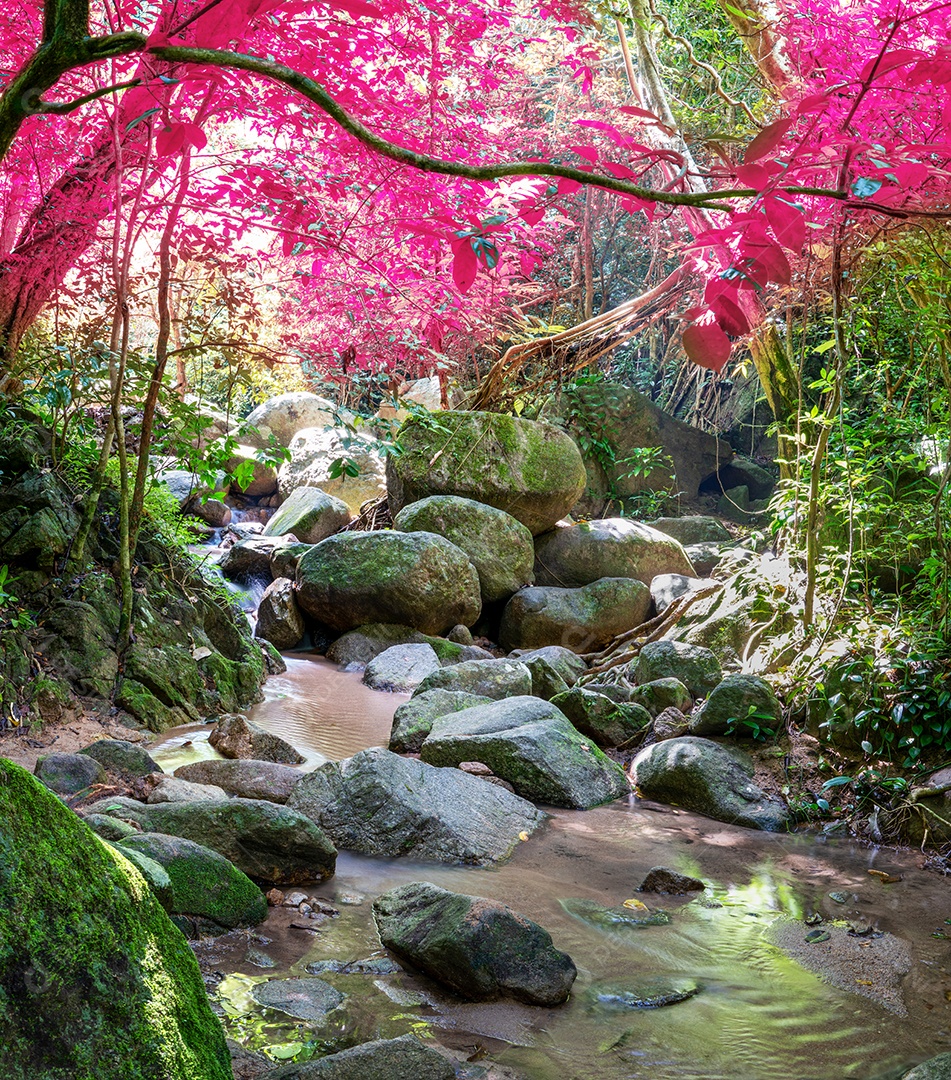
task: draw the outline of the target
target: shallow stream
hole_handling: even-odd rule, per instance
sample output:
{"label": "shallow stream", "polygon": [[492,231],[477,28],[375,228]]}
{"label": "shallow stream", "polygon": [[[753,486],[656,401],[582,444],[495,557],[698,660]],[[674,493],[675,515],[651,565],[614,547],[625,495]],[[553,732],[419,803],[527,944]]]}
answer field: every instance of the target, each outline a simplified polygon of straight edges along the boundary
{"label": "shallow stream", "polygon": [[[483,1062],[508,1066],[530,1080],[628,1080],[632,1078],[715,1080],[820,1080],[888,1078],[922,1059],[951,1049],[951,882],[921,868],[918,854],[864,847],[810,833],[777,836],[738,828],[633,798],[588,812],[555,810],[549,824],[520,846],[509,863],[490,871],[339,854],[336,877],[305,891],[334,903],[340,916],[308,926],[294,910],[278,908],[254,931],[237,931],[198,947],[202,961],[226,976],[218,991],[230,1033],[255,1048],[272,1047],[276,1057],[301,1049],[316,1052],[415,1030]],[[374,897],[396,884],[424,879],[451,889],[497,898],[542,924],[580,970],[570,1002],[554,1010],[511,1003],[464,1005],[409,975],[318,973],[348,996],[323,1024],[305,1023],[255,1005],[249,989],[264,978],[311,975],[310,964],[383,957],[369,908]],[[393,709],[405,698],[367,690],[356,673],[340,673],[328,662],[297,654],[288,658],[288,673],[271,678],[251,718],[297,745],[311,767],[387,741]],[[837,964],[827,943],[799,949],[839,985],[835,986],[788,957],[763,934],[777,920],[792,919],[797,942],[810,930],[801,920],[817,912],[826,920],[865,922],[904,941],[911,958],[900,999],[887,1000],[879,965],[887,938],[843,936]],[[610,933],[570,913],[561,901],[583,899],[611,908],[635,897],[670,914],[669,924]],[[594,988],[636,987],[653,978],[693,980],[700,993],[673,1006],[653,1009],[608,1008],[594,1000]],[[689,899],[648,896],[634,891],[650,867],[663,864],[701,878],[708,887]],[[214,756],[204,728],[177,730],[154,754],[167,771],[199,756]],[[902,880],[888,885],[868,871],[880,870]]]}

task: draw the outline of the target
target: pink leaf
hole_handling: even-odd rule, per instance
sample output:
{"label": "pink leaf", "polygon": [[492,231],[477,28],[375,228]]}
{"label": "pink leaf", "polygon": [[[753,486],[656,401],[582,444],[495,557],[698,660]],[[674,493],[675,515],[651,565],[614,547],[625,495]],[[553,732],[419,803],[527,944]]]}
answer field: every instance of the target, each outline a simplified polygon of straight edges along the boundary
{"label": "pink leaf", "polygon": [[531,206],[519,210],[519,215],[529,226],[533,226],[543,219],[546,211],[544,207]]}
{"label": "pink leaf", "polygon": [[683,348],[689,359],[698,365],[720,373],[731,355],[732,344],[726,334],[716,323],[710,322],[702,325],[695,324],[685,329],[682,335]]}
{"label": "pink leaf", "polygon": [[475,280],[478,267],[478,261],[474,250],[468,238],[453,243],[454,257],[452,268],[453,280],[460,293],[467,294]]}
{"label": "pink leaf", "polygon": [[650,111],[645,109],[632,106],[621,106],[618,111],[624,114],[639,117],[648,118],[660,124],[660,118]]}
{"label": "pink leaf", "polygon": [[161,158],[181,152],[184,146],[186,132],[184,124],[175,124],[166,127],[157,133],[155,143],[156,155]]}
{"label": "pink leaf", "polygon": [[762,130],[751,142],[746,149],[744,156],[744,163],[748,164],[768,154],[780,145],[784,136],[793,123],[793,119],[784,119],[775,122]]}
{"label": "pink leaf", "polygon": [[921,52],[917,50],[903,49],[898,49],[887,53],[880,57],[874,57],[865,64],[859,76],[859,80],[864,83],[874,75],[877,79],[886,73],[913,62],[923,59]]}
{"label": "pink leaf", "polygon": [[770,173],[764,166],[756,164],[738,166],[736,170],[737,181],[745,187],[750,187],[760,191],[769,183]]}
{"label": "pink leaf", "polygon": [[777,239],[786,247],[798,253],[802,250],[806,234],[806,224],[803,210],[778,197],[769,196],[764,201],[766,217]]}

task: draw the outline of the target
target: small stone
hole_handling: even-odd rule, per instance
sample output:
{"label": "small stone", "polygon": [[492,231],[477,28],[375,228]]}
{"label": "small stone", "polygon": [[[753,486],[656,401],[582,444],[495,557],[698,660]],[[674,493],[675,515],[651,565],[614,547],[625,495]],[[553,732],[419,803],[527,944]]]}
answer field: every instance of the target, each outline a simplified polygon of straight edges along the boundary
{"label": "small stone", "polygon": [[309,898],[307,894],[299,891],[296,891],[285,894],[283,902],[283,906],[292,907],[298,907],[302,904],[307,902]]}
{"label": "small stone", "polygon": [[838,904],[846,904],[849,900],[849,894],[842,891],[833,891],[828,893],[828,897]]}
{"label": "small stone", "polygon": [[281,906],[284,901],[284,893],[280,890],[276,888],[273,888],[266,893],[266,898],[270,906]]}
{"label": "small stone", "polygon": [[304,915],[308,915],[312,913],[314,909],[310,903],[306,902],[302,902],[298,907],[299,912]]}
{"label": "small stone", "polygon": [[366,897],[362,894],[354,892],[342,892],[337,895],[336,902],[344,906],[357,906],[365,903]]}
{"label": "small stone", "polygon": [[819,929],[815,929],[808,932],[805,936],[805,942],[808,944],[815,944],[824,942],[830,940],[830,935],[828,931]]}
{"label": "small stone", "polygon": [[685,875],[666,867],[658,866],[651,869],[639,887],[638,891],[681,895],[691,892],[704,890],[704,883],[699,879]]}

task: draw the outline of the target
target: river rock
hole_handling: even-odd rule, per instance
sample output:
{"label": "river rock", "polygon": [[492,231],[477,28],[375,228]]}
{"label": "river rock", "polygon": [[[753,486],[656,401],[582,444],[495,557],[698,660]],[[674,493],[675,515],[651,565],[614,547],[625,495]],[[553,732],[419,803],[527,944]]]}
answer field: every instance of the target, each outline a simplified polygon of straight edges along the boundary
{"label": "river rock", "polygon": [[173,776],[161,775],[149,792],[145,801],[149,804],[156,804],[174,802],[201,802],[211,799],[227,799],[227,792],[222,788],[214,785],[195,783]]}
{"label": "river rock", "polygon": [[400,705],[395,711],[388,749],[396,753],[408,753],[417,752],[430,732],[435,719],[450,713],[489,702],[491,698],[466,692],[440,689],[432,689],[415,696],[411,700]]}
{"label": "river rock", "polygon": [[225,758],[236,759],[243,758],[295,765],[304,762],[303,756],[289,743],[239,714],[227,714],[219,717],[209,736],[209,744]]}
{"label": "river rock", "polygon": [[39,758],[35,767],[35,775],[48,789],[59,795],[72,796],[84,791],[93,785],[105,782],[107,778],[102,765],[95,759],[87,755],[67,753],[50,753]]}
{"label": "river rock", "polygon": [[346,503],[316,487],[299,487],[290,494],[267,523],[262,534],[266,536],[281,536],[292,533],[301,542],[313,545],[318,543],[337,532],[351,521],[352,513]]}
{"label": "river rock", "polygon": [[457,765],[465,761],[477,761],[489,767],[495,775],[509,782],[523,798],[555,805],[586,809],[626,795],[630,789],[623,771],[588,739],[581,735],[556,706],[532,697],[518,696],[446,715],[436,720],[421,749],[422,760],[435,765]]}
{"label": "river rock", "polygon": [[282,1066],[267,1073],[261,1080],[453,1080],[457,1072],[448,1058],[420,1042],[415,1035],[408,1034],[398,1038],[368,1042],[313,1061]]}
{"label": "river rock", "polygon": [[755,730],[743,722],[749,715],[756,725],[776,731],[782,719],[782,707],[769,683],[757,676],[740,674],[727,675],[720,684],[711,692],[709,698],[690,720],[690,735],[722,735],[730,731],[736,736],[752,737]]}
{"label": "river rock", "polygon": [[506,599],[519,589],[534,582],[534,549],[531,532],[510,514],[484,503],[451,495],[434,495],[404,507],[394,518],[394,528],[407,532],[424,531],[441,535],[465,552],[477,570],[483,602],[492,602]]}
{"label": "river rock", "polygon": [[333,427],[338,422],[335,404],[328,399],[305,391],[294,391],[271,397],[251,411],[242,423],[237,435],[245,442],[264,449],[273,441],[285,448],[289,446],[294,435],[303,428],[322,428]]}
{"label": "river rock", "polygon": [[614,1009],[652,1009],[669,1006],[687,1000],[700,992],[700,985],[692,979],[655,976],[630,984],[592,987],[591,996],[599,1006]]}
{"label": "river rock", "polygon": [[278,490],[277,471],[274,465],[259,460],[259,448],[246,444],[238,444],[234,449],[234,453],[228,460],[225,467],[229,474],[233,474],[250,464],[250,475],[246,484],[242,485],[236,480],[232,480],[231,489],[250,498],[259,498],[272,495]]}
{"label": "river rock", "polygon": [[651,601],[648,588],[642,582],[629,578],[604,578],[580,588],[530,587],[514,595],[504,609],[499,633],[501,645],[508,650],[560,645],[577,653],[585,653],[605,645],[617,635],[642,623],[648,615]]}
{"label": "river rock", "polygon": [[344,995],[331,985],[318,978],[293,978],[289,979],[273,979],[257,984],[252,988],[251,995],[258,1004],[296,1018],[309,1021],[321,1021],[344,1002]]}
{"label": "river rock", "polygon": [[717,820],[767,831],[780,831],[789,823],[789,811],[781,799],[767,794],[752,780],[754,769],[747,755],[702,738],[686,736],[670,739],[647,747],[638,754],[631,766],[632,777],[643,797],[676,805]]}
{"label": "river rock", "polygon": [[455,664],[429,674],[418,686],[413,695],[420,695],[432,690],[440,689],[464,692],[494,699],[530,694],[532,689],[532,678],[530,670],[519,661],[493,658],[489,660],[476,660]]}
{"label": "river rock", "polygon": [[511,651],[509,658],[525,663],[534,674],[534,664],[540,661],[556,672],[570,689],[587,670],[587,664],[573,651],[561,646],[554,645],[528,650],[523,649]]}
{"label": "river rock", "polygon": [[364,684],[375,690],[404,693],[412,692],[432,673],[440,670],[440,663],[435,651],[428,643],[394,645],[372,659],[367,666],[363,678]]}
{"label": "river rock", "polygon": [[527,801],[455,769],[441,769],[373,747],[341,762],[329,762],[310,774],[296,788],[288,804],[317,822],[340,847],[368,855],[391,857],[405,856],[442,862],[488,865],[507,859],[518,842],[521,833],[532,833],[546,817]]}
{"label": "river rock", "polygon": [[439,535],[424,532],[406,533],[380,531],[340,533],[311,548],[301,559],[298,568],[298,602],[305,612],[340,633],[368,623],[402,623],[429,634],[438,634],[459,623],[473,625],[482,610],[478,575],[465,553]]}
{"label": "river rock", "polygon": [[698,578],[680,574],[664,574],[654,577],[650,583],[650,591],[656,609],[659,614],[664,612],[676,600],[683,596],[711,587],[722,588],[721,583],[711,578]]}
{"label": "river rock", "polygon": [[752,500],[768,499],[776,485],[776,479],[772,474],[748,458],[737,455],[724,467],[720,469],[717,478],[717,490],[726,491],[742,486],[746,487]]}
{"label": "river rock", "polygon": [[636,704],[615,702],[608,697],[581,687],[574,687],[552,698],[550,702],[565,714],[577,730],[603,748],[620,746],[649,727],[653,718],[646,709]]}
{"label": "river rock", "polygon": [[675,895],[684,895],[696,891],[703,891],[706,887],[700,879],[686,875],[667,867],[659,866],[650,869],[637,891]]}
{"label": "river rock", "polygon": [[290,766],[269,761],[260,761],[251,759],[229,760],[214,759],[194,762],[181,766],[175,770],[175,777],[200,785],[215,785],[228,794],[242,798],[267,800],[276,803],[286,803],[295,786],[305,774]]}
{"label": "river rock", "polygon": [[196,803],[169,803],[148,806],[123,796],[99,801],[88,808],[90,813],[102,813],[135,823],[145,831],[180,836],[217,851],[250,877],[268,882],[294,884],[306,881],[323,880],[333,874],[337,850],[311,819],[286,806],[265,801],[236,798]]}
{"label": "river rock", "polygon": [[951,1080],[951,1053],[944,1053],[931,1058],[921,1063],[910,1070],[902,1074],[900,1080]]}
{"label": "river rock", "polygon": [[108,841],[109,846],[131,862],[142,875],[152,893],[167,913],[174,914],[174,896],[171,879],[162,865],[155,860],[138,851],[123,847],[112,841]]}
{"label": "river rock", "polygon": [[195,956],[132,864],[96,837],[83,822],[21,767],[0,759],[0,908],[0,985],[5,1003],[0,1018],[0,1073],[8,1080],[94,1077],[98,1080],[161,1077],[165,1080],[230,1080],[231,1068],[221,1024],[211,1010]]}
{"label": "river rock", "polygon": [[268,641],[279,650],[290,650],[299,643],[305,632],[305,622],[297,604],[292,580],[281,577],[272,581],[263,594],[258,607],[255,635]]}
{"label": "river rock", "polygon": [[123,778],[135,778],[162,771],[160,767],[143,748],[125,740],[102,739],[82,749],[79,753],[95,759],[110,773]]}
{"label": "river rock", "polygon": [[[278,473],[278,492],[285,501],[296,490],[302,487],[315,487],[344,502],[354,514],[358,514],[364,503],[381,498],[387,493],[382,452],[379,442],[371,436],[364,434],[357,436],[343,428],[307,427],[298,431],[287,446],[292,457],[282,465]],[[338,476],[331,476],[335,465],[341,459],[346,459],[356,466],[358,473],[355,477],[343,472]]]}
{"label": "river rock", "polygon": [[634,578],[648,585],[656,575],[674,573],[694,576],[694,570],[680,544],[672,538],[648,526],[626,518],[606,518],[557,528],[536,538],[536,557],[535,568],[536,582],[540,585],[572,588],[587,585],[603,578]]}
{"label": "river rock", "polygon": [[693,702],[692,696],[686,686],[677,678],[669,677],[654,680],[639,685],[632,691],[630,700],[646,708],[652,717],[656,717],[667,708],[674,708],[685,714],[690,712]]}
{"label": "river rock", "polygon": [[505,994],[530,1004],[553,1006],[566,1001],[577,973],[571,958],[554,947],[550,934],[537,924],[497,901],[448,891],[426,882],[413,882],[383,893],[373,904],[373,914],[382,943],[399,957],[468,1000],[489,1000]]}
{"label": "river rock", "polygon": [[683,546],[703,544],[714,544],[718,545],[731,543],[733,539],[730,533],[718,518],[698,515],[688,515],[681,517],[663,517],[649,523],[650,527],[675,539]]}
{"label": "river rock", "polygon": [[661,710],[655,717],[652,726],[652,734],[654,741],[658,742],[687,735],[689,728],[689,723],[687,718],[681,710],[671,705]]}
{"label": "river rock", "polygon": [[637,659],[629,665],[638,684],[643,684],[664,678],[675,678],[685,685],[694,697],[704,697],[711,693],[724,677],[718,661],[712,650],[678,641],[660,640],[644,645]]}
{"label": "river rock", "polygon": [[399,431],[403,454],[387,458],[387,488],[391,512],[396,516],[403,507],[433,495],[451,495],[482,502],[511,514],[535,535],[549,529],[571,509],[585,487],[585,471],[578,449],[569,437],[551,425],[495,413],[447,411],[439,414],[440,431],[433,430],[422,418],[410,417]]}
{"label": "river rock", "polygon": [[131,836],[120,842],[120,849],[138,852],[159,863],[170,877],[172,891],[172,909],[174,913],[205,917],[224,927],[230,928],[253,926],[263,921],[267,915],[267,903],[260,889],[227,859],[215,851],[180,837],[148,832]]}
{"label": "river rock", "polygon": [[219,564],[219,568],[224,576],[232,580],[245,581],[252,579],[271,579],[271,559],[276,549],[285,547],[288,543],[297,543],[297,538],[292,536],[268,537],[258,536],[238,541],[226,550]]}
{"label": "river rock", "polygon": [[269,558],[269,568],[272,579],[287,578],[293,582],[296,578],[300,557],[314,545],[299,542],[292,535],[288,537],[282,537],[279,544],[274,548]]}
{"label": "river rock", "polygon": [[719,544],[707,543],[684,545],[684,550],[697,573],[703,577],[712,575],[724,556],[723,548]]}
{"label": "river rock", "polygon": [[82,820],[94,832],[103,839],[115,843],[119,842],[129,836],[137,835],[138,831],[134,826],[106,815],[82,813]]}

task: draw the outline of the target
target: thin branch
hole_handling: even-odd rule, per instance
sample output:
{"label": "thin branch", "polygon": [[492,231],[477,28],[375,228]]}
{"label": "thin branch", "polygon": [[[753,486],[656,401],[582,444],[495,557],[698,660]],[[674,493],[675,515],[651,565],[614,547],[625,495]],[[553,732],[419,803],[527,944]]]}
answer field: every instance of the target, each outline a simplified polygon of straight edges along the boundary
{"label": "thin branch", "polygon": [[142,80],[137,78],[125,82],[101,88],[84,96],[69,102],[38,102],[34,109],[35,113],[58,115],[66,115],[90,102],[109,95],[117,93],[123,90],[136,87],[142,84]]}

